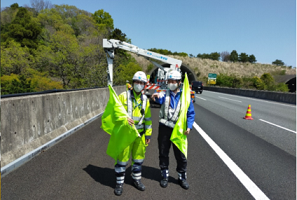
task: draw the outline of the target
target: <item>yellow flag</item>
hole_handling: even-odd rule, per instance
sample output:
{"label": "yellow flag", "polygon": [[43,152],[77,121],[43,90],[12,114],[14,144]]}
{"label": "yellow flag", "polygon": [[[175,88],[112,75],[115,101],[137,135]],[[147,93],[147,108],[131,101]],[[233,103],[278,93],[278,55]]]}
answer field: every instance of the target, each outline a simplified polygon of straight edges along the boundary
{"label": "yellow flag", "polygon": [[102,124],[101,128],[106,132],[111,135],[108,145],[106,153],[110,156],[116,161],[119,154],[135,140],[139,135],[138,131],[134,125],[131,127],[128,123],[128,119],[127,121],[128,114],[112,87],[109,84],[110,97],[104,112],[102,116]]}
{"label": "yellow flag", "polygon": [[190,105],[191,98],[190,95],[189,81],[188,80],[187,73],[185,73],[185,76],[183,86],[182,93],[180,98],[181,104],[180,114],[177,122],[176,123],[174,128],[170,139],[178,148],[185,156],[187,159],[187,146],[188,148],[187,136],[183,133],[186,131],[187,127],[187,112]]}

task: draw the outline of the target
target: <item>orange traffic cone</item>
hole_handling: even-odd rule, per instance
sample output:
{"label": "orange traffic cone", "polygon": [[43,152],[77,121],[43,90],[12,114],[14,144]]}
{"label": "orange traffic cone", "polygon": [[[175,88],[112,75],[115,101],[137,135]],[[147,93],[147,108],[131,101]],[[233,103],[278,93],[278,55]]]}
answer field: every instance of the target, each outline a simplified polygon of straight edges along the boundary
{"label": "orange traffic cone", "polygon": [[249,105],[247,110],[246,115],[244,118],[244,119],[249,120],[253,120],[251,110],[251,105]]}

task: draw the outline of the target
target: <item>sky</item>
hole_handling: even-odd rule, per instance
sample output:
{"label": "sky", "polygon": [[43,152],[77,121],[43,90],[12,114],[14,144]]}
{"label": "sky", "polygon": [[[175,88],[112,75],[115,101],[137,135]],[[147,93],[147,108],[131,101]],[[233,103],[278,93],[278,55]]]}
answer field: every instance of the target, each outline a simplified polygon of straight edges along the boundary
{"label": "sky", "polygon": [[[148,49],[152,48],[165,49],[175,52],[184,52],[196,56],[199,54],[226,51],[230,53],[235,49],[238,54],[243,53],[255,56],[258,63],[270,64],[277,59],[282,61],[288,66],[296,67],[296,0],[196,0],[152,0],[146,1],[132,0],[49,0],[50,3],[59,5],[64,4],[73,5],[80,9],[93,13],[98,10],[102,9],[110,14],[114,21],[114,28],[118,28],[130,38],[133,44],[143,49]],[[20,6],[31,5],[30,0],[1,0],[1,8],[10,6],[12,4],[17,2]]]}

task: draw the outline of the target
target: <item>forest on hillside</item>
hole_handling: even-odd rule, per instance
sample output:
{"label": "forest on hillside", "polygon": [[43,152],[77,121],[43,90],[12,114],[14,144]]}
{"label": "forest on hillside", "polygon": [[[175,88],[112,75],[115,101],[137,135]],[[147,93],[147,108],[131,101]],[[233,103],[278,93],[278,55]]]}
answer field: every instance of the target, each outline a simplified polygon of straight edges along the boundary
{"label": "forest on hillside", "polygon": [[[16,2],[9,7],[1,8],[1,95],[8,94],[31,92],[36,92],[55,89],[73,89],[103,87],[107,86],[107,64],[106,55],[102,46],[103,38],[111,39],[116,39],[131,43],[131,39],[118,28],[114,28],[114,22],[111,15],[102,9],[99,9],[93,13],[85,11],[70,5],[52,5],[49,1],[39,0],[31,0],[31,6],[20,7]],[[114,63],[114,85],[124,85],[127,80],[131,80],[133,75],[136,71],[143,70],[147,72],[154,66],[151,64],[145,67],[133,56],[129,53],[122,50],[116,49]],[[220,56],[222,61],[229,62],[235,59],[234,62],[244,62],[255,63],[257,58],[253,55],[248,56],[244,53],[238,55],[235,50],[229,54],[227,52],[207,54],[198,54],[197,58],[206,60],[210,59],[218,62]],[[251,82],[250,86],[257,89],[267,89],[282,91],[287,91],[286,85],[281,85],[270,87],[265,86],[265,80],[260,77],[249,77],[248,81]],[[149,50],[166,55],[178,56],[191,59],[195,56],[191,54],[174,52],[167,50],[153,48]],[[236,80],[238,77],[221,74],[224,80],[228,78],[228,81],[217,81],[223,85],[230,82],[240,83],[235,86],[241,88],[243,79]],[[193,68],[197,77],[201,76],[202,68],[197,65]],[[282,61],[277,60],[276,65],[283,65]],[[271,75],[265,75],[266,78]],[[212,66],[204,65],[211,68]]]}
{"label": "forest on hillside", "polygon": [[[69,5],[52,5],[42,0],[35,0],[30,7],[21,7],[16,3],[1,10],[1,94],[9,94],[27,92],[34,92],[55,89],[72,89],[96,87],[102,87],[107,85],[107,66],[106,55],[102,47],[103,38],[112,38],[128,42],[132,41],[119,29],[114,27],[114,23],[110,14],[101,9],[93,13],[88,12]],[[131,79],[134,73],[142,69],[132,56],[121,50],[117,50],[114,62],[114,85],[123,85],[127,80]]]}

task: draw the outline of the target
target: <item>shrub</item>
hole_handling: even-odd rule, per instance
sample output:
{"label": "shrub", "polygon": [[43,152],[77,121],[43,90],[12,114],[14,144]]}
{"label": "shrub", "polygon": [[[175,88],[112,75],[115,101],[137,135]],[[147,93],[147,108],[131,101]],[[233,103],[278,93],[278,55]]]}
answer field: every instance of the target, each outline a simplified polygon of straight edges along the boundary
{"label": "shrub", "polygon": [[1,77],[1,93],[2,95],[9,94],[23,93],[30,92],[35,92],[35,91],[31,83],[31,80],[26,79],[24,75],[16,76],[18,75],[12,74],[11,76],[5,75]]}
{"label": "shrub", "polygon": [[219,74],[217,77],[216,81],[216,85],[230,87],[232,87],[233,83],[233,78],[227,75],[223,74]]}
{"label": "shrub", "polygon": [[265,85],[266,86],[265,89],[267,89],[271,87],[273,84],[274,86],[274,79],[270,73],[264,73],[261,77],[261,79]]}
{"label": "shrub", "polygon": [[242,88],[255,89],[254,82],[253,83],[253,78],[247,77],[243,77],[242,79],[243,83],[242,85],[244,87]]}
{"label": "shrub", "polygon": [[243,80],[242,79],[237,77],[233,77],[233,83],[232,87],[235,88],[241,88],[241,87],[243,84]]}
{"label": "shrub", "polygon": [[35,70],[31,68],[27,68],[24,72],[24,74],[18,75],[14,74],[8,75],[3,75],[1,78],[1,95],[8,94],[22,93],[31,92],[36,92],[54,89],[62,89],[63,87],[61,82],[54,81],[49,78],[47,72],[42,73]]}
{"label": "shrub", "polygon": [[261,78],[255,76],[254,78],[253,76],[253,84],[256,89],[263,90],[265,89],[265,83],[261,80],[263,79],[259,79]]}
{"label": "shrub", "polygon": [[275,91],[286,92],[290,91],[289,90],[288,85],[284,83],[278,83],[280,84],[276,84]]}

